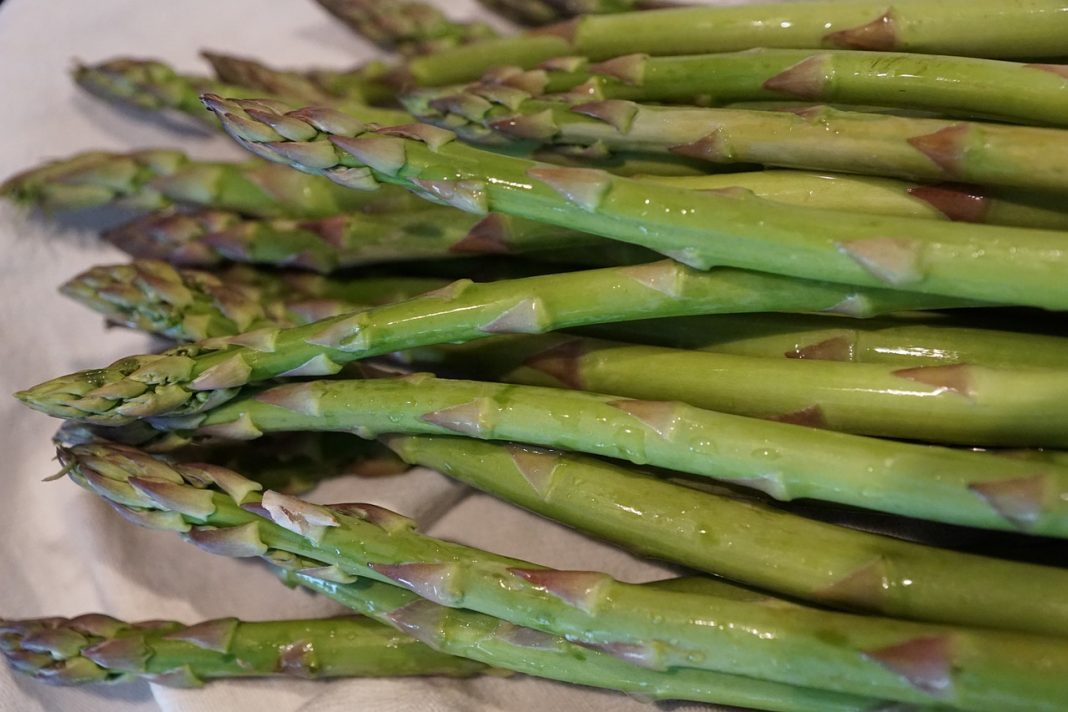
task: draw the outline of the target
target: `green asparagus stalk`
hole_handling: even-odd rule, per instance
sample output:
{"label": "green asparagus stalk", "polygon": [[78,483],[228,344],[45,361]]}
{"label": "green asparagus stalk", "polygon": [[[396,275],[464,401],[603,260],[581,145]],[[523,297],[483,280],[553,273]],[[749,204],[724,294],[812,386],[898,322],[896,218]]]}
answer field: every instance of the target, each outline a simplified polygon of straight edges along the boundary
{"label": "green asparagus stalk", "polygon": [[957,553],[809,520],[756,503],[697,491],[592,458],[508,444],[485,443],[456,437],[392,436],[385,440],[408,464],[426,466],[518,506],[644,556],[671,561],[784,595],[826,606],[879,613],[891,617],[1056,635],[1068,635],[1068,606],[1057,594],[1068,571]]}
{"label": "green asparagus stalk", "polygon": [[760,4],[731,7],[694,7],[605,15],[591,15],[517,36],[486,41],[411,59],[401,68],[410,85],[439,86],[474,80],[493,67],[515,65],[528,69],[554,57],[583,56],[598,62],[629,53],[644,53],[655,56],[733,52],[757,47],[799,49],[850,49],[1014,59],[1062,57],[1065,53],[1063,38],[1068,32],[1068,20],[1062,0],[952,0],[934,5],[924,0],[896,0],[891,4],[869,0],[829,0],[813,2]]}
{"label": "green asparagus stalk", "polygon": [[[814,102],[911,108],[1030,124],[1068,125],[1068,78],[1060,65],[1034,64],[945,56],[886,52],[758,49],[743,52],[666,57],[632,54],[594,63],[582,58],[551,59],[544,68],[517,73],[498,70],[489,74],[490,81],[540,94],[566,92],[565,98],[576,103],[615,99],[646,103],[718,105],[742,101],[770,101],[790,99]],[[983,87],[1000,87],[996,95]],[[491,90],[492,82],[481,90]]]}
{"label": "green asparagus stalk", "polygon": [[495,214],[479,218],[448,207],[432,207],[411,213],[347,214],[311,220],[283,218],[267,221],[243,218],[236,214],[213,210],[196,213],[157,212],[106,233],[104,238],[135,257],[164,259],[191,266],[211,266],[227,261],[299,268],[325,273],[345,268],[383,263],[464,258],[479,254],[508,255],[563,249],[590,264],[609,264],[614,256],[632,264],[657,258],[654,253],[552,225]]}
{"label": "green asparagus stalk", "polygon": [[[571,105],[560,101],[528,100],[498,104],[472,92],[432,101],[424,113],[413,101],[408,107],[420,118],[460,132],[465,139],[481,140],[485,132],[517,139],[678,154],[715,163],[755,163],[805,169],[887,176],[923,181],[952,181],[1044,191],[1062,195],[1068,192],[1068,182],[1060,168],[1068,157],[1068,130],[836,111],[825,106],[796,111],[763,111],[651,106],[615,99]],[[436,114],[432,108],[441,107],[447,113]]]}
{"label": "green asparagus stalk", "polygon": [[231,163],[197,161],[176,150],[155,149],[127,153],[89,152],[52,162],[12,177],[0,185],[0,196],[48,211],[71,210],[109,205],[140,210],[154,210],[178,203],[223,209],[261,217],[297,216],[302,217],[324,217],[344,212],[406,210],[421,206],[399,191],[388,191],[380,197],[371,197],[324,180],[261,162]]}
{"label": "green asparagus stalk", "polygon": [[878,214],[1060,230],[1068,230],[1068,215],[1063,198],[1019,190],[986,188],[958,183],[925,184],[878,177],[771,169],[762,171],[694,176],[642,176],[643,180],[690,190],[718,190],[737,188],[753,191],[758,197],[804,207]]}
{"label": "green asparagus stalk", "polygon": [[144,680],[177,687],[198,687],[210,679],[285,676],[309,679],[424,675],[473,676],[488,669],[480,663],[437,652],[421,642],[361,615],[328,619],[250,622],[231,617],[188,625],[170,621],[127,623],[99,613],[70,618],[46,618],[22,620],[0,620],[0,651],[15,669],[47,683],[66,685]]}
{"label": "green asparagus stalk", "polygon": [[76,482],[106,498],[124,515],[149,527],[177,530],[208,550],[231,556],[269,556],[273,549],[321,564],[310,575],[351,584],[353,576],[401,586],[436,604],[471,610],[568,639],[652,669],[670,672],[692,668],[870,697],[975,710],[1056,710],[1068,699],[1068,653],[1061,639],[980,629],[957,628],[767,604],[716,595],[621,583],[601,573],[553,570],[419,535],[410,520],[372,505],[319,506],[271,492],[259,493],[255,484],[232,472],[178,471],[135,451],[99,448],[61,452],[67,472]]}
{"label": "green asparagus stalk", "polygon": [[[459,143],[452,132],[425,126],[367,129],[354,120],[326,121],[311,119],[303,125],[320,130],[313,141],[289,141],[265,124],[251,119],[241,108],[242,102],[207,97],[229,133],[243,146],[269,160],[283,161],[307,171],[348,180],[357,171],[363,178],[362,187],[372,188],[380,182],[401,185],[476,213],[492,211],[538,219],[649,247],[699,269],[723,264],[803,277],[1056,309],[1068,308],[1067,233],[995,226],[946,224],[927,220],[875,216],[784,206],[748,194],[683,191],[587,169],[560,168],[488,152]],[[299,121],[308,114],[300,111],[282,115]]]}
{"label": "green asparagus stalk", "polygon": [[[158,61],[120,58],[93,65],[78,65],[74,72],[75,81],[89,92],[109,101],[155,111],[173,110],[217,127],[217,122],[213,114],[205,109],[199,97],[206,92],[249,98],[262,98],[266,90],[259,86],[253,87],[232,83],[226,83],[206,77],[179,73],[168,65]],[[288,101],[325,103],[347,111],[357,111],[367,116],[367,120],[390,124],[411,120],[403,111],[371,108],[354,101],[336,100],[323,91],[303,86],[290,86],[280,83],[274,86],[274,98]]]}
{"label": "green asparagus stalk", "polygon": [[479,0],[479,3],[488,9],[520,24],[538,26],[589,14],[611,14],[649,9],[669,7],[677,4],[656,0]]}
{"label": "green asparagus stalk", "polygon": [[356,33],[364,37],[383,49],[409,56],[427,54],[460,45],[496,37],[497,33],[489,25],[479,22],[465,23],[452,21],[433,5],[413,0],[396,0],[392,2],[379,2],[375,0],[317,0],[318,4]]}
{"label": "green asparagus stalk", "polygon": [[368,278],[357,280],[331,280],[311,275],[262,272],[246,268],[232,268],[220,274],[193,270],[177,269],[166,263],[153,260],[140,260],[129,264],[94,267],[70,280],[60,288],[61,292],[107,317],[110,322],[181,341],[192,341],[221,337],[235,337],[243,332],[311,323],[319,319],[399,301],[445,285],[445,281],[428,278]]}
{"label": "green asparagus stalk", "polygon": [[[571,390],[433,378],[427,373],[400,378],[301,382],[279,386],[234,399],[204,414],[152,419],[153,426],[195,438],[217,436],[233,439],[255,439],[264,433],[312,430],[355,432],[367,437],[388,433],[455,434],[583,452],[712,478],[758,489],[778,500],[815,499],[950,524],[1065,538],[1068,530],[1068,468],[1052,463],[1042,467],[979,453],[858,436],[798,425],[810,414],[803,413],[775,422],[705,410],[677,402],[651,401]],[[913,380],[962,393],[969,369],[933,367],[901,379],[907,389]]]}
{"label": "green asparagus stalk", "polygon": [[[901,368],[897,365],[845,363],[823,360],[775,359],[637,345],[560,335],[506,337],[419,352],[421,357],[449,374],[469,379],[496,380],[524,385],[584,390],[649,401],[680,401],[704,409],[824,428],[840,432],[960,445],[1019,447],[1068,447],[1068,370],[994,369],[970,365]],[[960,376],[960,388],[947,388],[949,373]]]}
{"label": "green asparagus stalk", "polygon": [[16,395],[30,406],[58,417],[115,426],[143,417],[205,411],[233,397],[241,386],[281,376],[335,375],[345,363],[377,355],[439,343],[468,341],[501,333],[535,333],[613,321],[694,314],[776,311],[833,311],[861,316],[954,303],[907,293],[854,288],[729,269],[698,272],[670,261],[646,265],[591,270],[477,284],[465,279],[421,297],[351,315],[341,315],[290,329],[262,329],[240,335],[181,347],[163,354],[127,357],[109,367],[62,376]]}
{"label": "green asparagus stalk", "polygon": [[964,364],[1001,369],[1031,368],[1062,369],[1068,361],[1068,341],[1064,337],[1002,331],[964,326],[945,316],[928,322],[907,316],[858,320],[808,315],[748,314],[656,319],[583,327],[582,333],[620,341],[667,347],[749,356],[895,365],[916,367]]}

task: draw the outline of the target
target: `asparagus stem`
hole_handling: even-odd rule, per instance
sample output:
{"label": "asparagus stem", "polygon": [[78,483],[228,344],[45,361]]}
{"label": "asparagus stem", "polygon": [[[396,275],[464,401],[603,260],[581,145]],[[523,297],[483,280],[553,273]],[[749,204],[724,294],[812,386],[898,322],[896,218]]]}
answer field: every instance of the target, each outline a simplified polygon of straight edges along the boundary
{"label": "asparagus stem", "polygon": [[[397,379],[313,381],[280,386],[234,399],[205,414],[153,419],[153,426],[197,437],[215,436],[251,440],[264,433],[309,430],[357,432],[369,438],[383,433],[456,434],[584,452],[718,479],[756,488],[779,500],[816,499],[951,524],[1068,538],[1068,469],[1052,463],[1042,467],[979,453],[878,439],[710,411],[676,402],[648,401],[579,391],[434,378],[425,373]],[[967,368],[935,368],[933,373],[922,370],[914,376],[921,384],[957,388]]]}
{"label": "asparagus stem", "polygon": [[437,652],[421,642],[361,615],[317,620],[291,620],[251,622],[228,618],[187,625],[171,621],[128,623],[99,613],[70,618],[47,618],[23,620],[0,620],[0,651],[15,669],[47,683],[69,685],[142,679],[178,687],[197,687],[209,680],[223,678],[286,676],[303,678],[364,677],[426,675],[473,676],[488,669],[480,663]]}
{"label": "asparagus stem", "polygon": [[600,573],[555,571],[417,534],[410,520],[372,505],[318,506],[269,492],[259,495],[254,484],[233,472],[178,471],[135,451],[99,447],[61,452],[68,473],[76,482],[110,500],[120,512],[149,527],[175,529],[213,552],[241,556],[269,556],[272,549],[320,563],[310,575],[350,583],[354,576],[402,586],[436,604],[472,610],[577,642],[656,670],[699,669],[906,702],[979,710],[1056,710],[1068,699],[1068,652],[1060,639],[980,629],[957,628],[838,613],[622,583]]}
{"label": "asparagus stem", "polygon": [[869,0],[829,0],[803,3],[764,3],[731,7],[695,7],[606,15],[590,15],[527,34],[468,45],[413,59],[403,66],[412,85],[433,86],[472,81],[493,67],[509,65],[532,68],[550,58],[576,55],[599,61],[629,53],[657,55],[685,55],[730,52],[759,47],[797,49],[852,49],[1000,58],[1055,58],[1065,55],[1063,38],[1068,32],[1068,21],[1062,0],[949,0],[934,6],[924,0],[896,0],[891,4]]}
{"label": "asparagus stem", "polygon": [[391,2],[382,2],[375,0],[317,0],[318,4],[357,34],[364,37],[383,49],[407,55],[421,55],[494,37],[498,35],[489,25],[480,22],[466,23],[452,21],[432,4],[410,0],[395,0]]}
{"label": "asparagus stem", "polygon": [[240,386],[286,375],[324,375],[337,373],[345,362],[438,343],[467,341],[502,333],[535,333],[606,322],[675,315],[772,311],[836,311],[860,316],[940,304],[938,299],[882,290],[867,290],[729,269],[698,272],[669,261],[645,265],[582,271],[478,284],[465,280],[406,302],[327,319],[291,329],[262,329],[235,337],[207,341],[155,355],[127,357],[109,367],[62,376],[16,395],[30,406],[56,416],[105,425],[120,425],[145,416],[206,411],[234,396]]}
{"label": "asparagus stem", "polygon": [[[614,98],[646,103],[718,105],[742,101],[772,101],[790,99],[815,102],[925,109],[945,113],[1036,124],[1068,125],[1068,82],[1055,65],[1031,64],[947,56],[841,50],[825,51],[762,48],[741,52],[668,57],[626,55],[595,64],[583,58],[549,61],[546,67],[521,73],[491,71],[508,86],[537,90],[534,94],[567,92],[565,98],[577,104]],[[996,95],[984,87],[998,86]]]}
{"label": "asparagus stem", "polygon": [[622,341],[675,348],[704,350],[737,355],[910,366],[941,366],[964,364],[1004,369],[1029,368],[1061,369],[1068,361],[1068,338],[961,326],[951,318],[943,317],[926,323],[912,317],[853,320],[809,315],[751,314],[654,319],[583,327],[581,333]]}
{"label": "asparagus stem", "polygon": [[421,205],[400,191],[388,191],[377,197],[346,189],[329,181],[301,174],[283,167],[259,162],[231,163],[197,161],[176,150],[155,149],[123,154],[118,153],[88,152],[40,166],[12,177],[0,185],[0,195],[20,203],[51,211],[69,210],[110,205],[141,210],[155,210],[177,203],[224,209],[258,217],[324,217],[344,212],[412,209]]}
{"label": "asparagus stem", "polygon": [[1061,589],[1068,571],[951,552],[810,520],[759,504],[692,490],[593,458],[508,444],[489,443],[454,437],[390,436],[385,442],[409,464],[427,466],[501,499],[644,556],[671,561],[791,597],[833,607],[881,613],[893,617],[1051,635],[1068,635],[1068,605],[1053,592]]}
{"label": "asparagus stem", "polygon": [[837,111],[826,106],[789,112],[649,106],[622,100],[593,101],[572,106],[564,102],[531,99],[520,102],[501,96],[506,106],[471,92],[432,100],[423,111],[414,101],[408,107],[422,119],[462,132],[463,137],[479,141],[486,132],[518,139],[679,154],[716,163],[765,164],[803,169],[837,171],[925,181],[952,181],[1044,191],[1062,195],[1068,191],[1068,182],[1060,167],[1068,157],[1068,130]]}
{"label": "asparagus stem", "polygon": [[158,212],[108,232],[104,238],[135,257],[162,259],[190,266],[213,266],[225,261],[292,267],[326,273],[345,268],[384,263],[464,258],[479,254],[508,255],[564,249],[592,264],[608,264],[611,257],[627,258],[632,264],[657,258],[655,253],[617,243],[552,225],[495,214],[481,218],[446,207],[432,207],[412,213],[350,214],[312,220],[278,219],[268,221],[249,219],[222,211],[205,211],[198,213]]}
{"label": "asparagus stem", "polygon": [[1068,251],[1058,247],[1068,243],[1068,233],[996,226],[978,226],[782,206],[749,194],[684,191],[587,169],[554,168],[522,159],[494,154],[456,142],[452,132],[418,127],[397,127],[367,130],[352,119],[324,121],[301,111],[284,114],[319,132],[312,141],[289,141],[265,124],[250,119],[241,107],[246,102],[206,98],[238,143],[261,156],[353,184],[357,173],[361,187],[371,188],[379,182],[402,185],[473,212],[492,211],[538,219],[649,247],[699,269],[725,264],[803,277],[1056,309],[1068,308]]}
{"label": "asparagus stem", "polygon": [[[680,401],[704,409],[824,428],[840,432],[951,444],[1020,447],[1068,447],[1068,370],[993,369],[972,365],[913,367],[800,359],[777,359],[634,345],[564,335],[508,337],[427,350],[416,355],[459,377],[555,388],[570,388],[651,401]],[[947,388],[949,374],[959,377],[961,388]]]}

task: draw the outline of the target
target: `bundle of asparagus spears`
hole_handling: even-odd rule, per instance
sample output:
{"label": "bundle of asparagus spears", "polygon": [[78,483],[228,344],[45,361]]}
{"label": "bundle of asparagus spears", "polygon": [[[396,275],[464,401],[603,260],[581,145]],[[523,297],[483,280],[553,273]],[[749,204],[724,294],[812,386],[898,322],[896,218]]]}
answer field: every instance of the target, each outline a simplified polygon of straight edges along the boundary
{"label": "bundle of asparagus spears", "polygon": [[[277,69],[250,58],[205,52],[215,76],[185,75],[158,61],[123,58],[78,66],[74,79],[89,92],[120,105],[180,115],[224,132],[253,156],[241,163],[196,161],[177,149],[82,153],[14,175],[0,189],[9,200],[52,212],[107,206],[135,214],[102,236],[133,260],[89,269],[60,290],[114,323],[166,338],[168,347],[45,381],[16,394],[27,406],[64,420],[55,440],[63,475],[139,526],[174,532],[214,555],[262,559],[284,582],[333,599],[359,617],[286,621],[123,622],[106,615],[0,621],[0,650],[15,668],[51,683],[72,684],[141,678],[184,687],[226,677],[523,674],[639,695],[767,710],[1062,710],[1068,707],[1068,579],[1060,551],[1068,526],[1068,85],[1068,4],[1062,0],[824,1],[720,7],[634,2],[485,2],[485,6],[536,28],[501,36],[487,24],[460,23],[416,1],[319,0],[324,9],[396,57],[348,69]],[[681,578],[628,583],[600,571],[559,570],[419,533],[412,519],[373,503],[312,504],[309,491],[327,477],[393,473],[423,467],[640,556],[677,565]]]}

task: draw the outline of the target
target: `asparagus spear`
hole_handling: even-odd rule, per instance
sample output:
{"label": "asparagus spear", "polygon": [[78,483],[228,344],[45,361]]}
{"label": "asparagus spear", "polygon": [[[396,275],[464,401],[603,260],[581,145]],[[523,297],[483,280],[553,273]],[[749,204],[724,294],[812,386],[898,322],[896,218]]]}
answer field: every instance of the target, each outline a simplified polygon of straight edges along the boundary
{"label": "asparagus spear", "polygon": [[362,187],[372,188],[380,182],[400,185],[479,214],[488,210],[543,220],[655,249],[699,269],[724,264],[811,278],[1058,309],[1068,307],[1067,233],[995,226],[944,224],[926,220],[873,216],[779,205],[747,194],[697,193],[614,176],[597,170],[555,168],[522,159],[494,154],[456,142],[453,132],[421,126],[368,129],[352,118],[333,117],[325,121],[301,111],[283,114],[319,131],[312,141],[290,141],[241,109],[249,103],[209,97],[205,101],[220,117],[227,131],[243,146],[261,156],[354,184],[351,176],[359,174]]}
{"label": "asparagus spear", "polygon": [[597,62],[628,53],[659,55],[686,55],[740,51],[756,47],[799,49],[852,49],[1016,59],[1062,57],[1065,53],[1063,38],[1068,32],[1068,21],[1063,0],[951,0],[934,5],[924,0],[896,0],[891,4],[869,0],[827,0],[814,2],[761,4],[732,7],[692,7],[606,15],[591,15],[517,36],[472,44],[413,59],[392,71],[395,76],[403,75],[411,85],[438,86],[474,80],[493,67],[515,65],[528,69],[554,57],[581,55]]}
{"label": "asparagus spear", "polygon": [[657,0],[479,0],[479,3],[488,9],[518,23],[526,25],[544,25],[586,14],[612,14],[640,10],[669,7],[676,4]]}
{"label": "asparagus spear", "polygon": [[1062,230],[1068,229],[1068,212],[1061,197],[1043,195],[1021,190],[985,188],[957,183],[925,184],[878,177],[771,169],[762,171],[694,176],[642,176],[643,180],[690,190],[750,189],[759,197],[798,206],[888,215]]}
{"label": "asparagus spear", "polygon": [[471,91],[432,101],[424,111],[413,101],[408,108],[420,118],[460,132],[466,139],[481,140],[485,132],[525,140],[673,153],[717,163],[756,163],[807,169],[878,175],[925,181],[952,181],[1035,190],[1058,194],[1068,193],[1068,181],[1059,167],[1068,159],[1068,130],[846,112],[823,107],[793,111],[764,111],[651,106],[615,99],[577,104],[532,99],[516,102],[501,96],[508,104],[498,104]]}
{"label": "asparagus spear", "polygon": [[403,300],[444,285],[445,281],[428,278],[375,278],[346,281],[330,280],[309,275],[259,272],[245,268],[233,268],[221,274],[190,270],[179,270],[165,263],[152,260],[142,260],[126,265],[97,266],[71,279],[60,288],[64,294],[105,315],[109,321],[181,341],[190,341],[237,335],[247,331],[310,323],[318,319]]}
{"label": "asparagus spear", "polygon": [[459,437],[391,436],[384,441],[409,464],[430,467],[503,500],[642,555],[674,562],[791,597],[833,607],[874,612],[893,617],[1053,635],[1068,635],[1068,605],[1056,594],[1068,572],[1055,568],[1010,562],[943,550],[809,520],[756,503],[689,489],[596,459],[515,445],[480,442]]}
{"label": "asparagus spear", "polygon": [[[368,437],[384,433],[455,434],[584,452],[709,477],[759,489],[779,500],[814,499],[951,524],[1068,538],[1068,468],[1052,463],[1042,467],[979,453],[878,439],[710,411],[676,402],[648,401],[579,391],[432,378],[428,373],[393,379],[313,381],[283,385],[239,397],[204,414],[152,419],[153,426],[193,437],[219,436],[234,439],[254,439],[264,433],[315,430],[355,432]],[[920,369],[909,380],[964,392],[968,367]],[[813,419],[807,411],[784,420]]]}
{"label": "asparagus spear", "polygon": [[497,33],[489,25],[480,22],[464,23],[452,21],[433,5],[413,0],[395,0],[391,2],[381,2],[374,0],[317,0],[318,4],[356,33],[366,38],[383,49],[407,55],[428,54],[452,47],[495,37]]}
{"label": "asparagus spear", "polygon": [[402,210],[420,206],[400,191],[388,191],[380,197],[370,197],[318,178],[306,176],[279,166],[259,162],[231,163],[197,161],[176,150],[155,149],[126,153],[89,152],[49,163],[14,176],[0,185],[0,196],[49,211],[69,210],[107,205],[144,210],[158,209],[176,203],[218,208],[261,217],[295,216],[306,217],[324,217],[344,212]]}
{"label": "asparagus spear", "polygon": [[222,678],[281,676],[312,678],[432,675],[468,677],[488,669],[480,663],[437,652],[426,645],[361,615],[328,619],[249,622],[230,617],[188,625],[170,621],[127,623],[99,613],[70,618],[46,618],[22,620],[0,620],[0,651],[15,669],[47,683],[69,685],[142,679],[178,687],[198,687],[208,680]]}
{"label": "asparagus spear", "polygon": [[[1023,447],[1068,447],[1068,370],[993,369],[970,365],[901,368],[897,365],[843,363],[823,360],[775,359],[637,345],[560,335],[506,337],[423,351],[418,355],[451,375],[527,385],[585,390],[648,401],[681,401],[704,409],[813,426],[840,432],[951,444]],[[940,373],[957,373],[965,387],[955,390],[947,388],[946,379],[931,378]]]}
{"label": "asparagus spear", "polygon": [[[160,61],[119,58],[93,65],[77,65],[74,74],[75,81],[89,92],[110,101],[156,111],[171,110],[189,115],[202,122],[217,125],[214,115],[205,109],[199,97],[206,92],[251,98],[262,98],[267,90],[263,87],[224,82],[205,77],[180,73]],[[389,124],[411,120],[403,111],[367,107],[356,101],[336,100],[323,91],[300,84],[293,86],[278,82],[272,86],[274,98],[291,101],[324,103],[344,110],[361,112],[367,120]],[[218,55],[209,55],[225,66],[230,66]]]}
{"label": "asparagus spear", "polygon": [[792,606],[782,607],[728,597],[621,583],[601,573],[555,571],[417,534],[410,520],[372,505],[318,506],[270,492],[260,494],[253,483],[233,472],[176,470],[135,451],[96,447],[60,453],[70,477],[110,501],[124,515],[149,527],[177,530],[209,550],[228,555],[263,556],[276,549],[321,564],[311,575],[348,583],[353,576],[399,585],[437,604],[472,610],[579,642],[657,671],[694,668],[872,697],[977,710],[1055,710],[1068,699],[1068,651],[1060,639],[980,629],[956,628],[829,612]]}
{"label": "asparagus spear", "polygon": [[[1068,82],[1057,65],[1035,64],[934,55],[841,50],[823,51],[761,48],[743,52],[664,57],[631,54],[596,63],[580,57],[550,60],[545,67],[525,72],[498,70],[489,72],[490,87],[494,81],[538,94],[567,92],[564,97],[576,103],[614,99],[648,103],[718,105],[742,101],[772,101],[786,98],[815,102],[926,109],[949,114],[1002,119],[1021,123],[1068,125]],[[999,87],[997,97],[986,88]]]}
{"label": "asparagus spear", "polygon": [[893,364],[912,367],[966,364],[996,368],[1036,368],[1061,369],[1068,361],[1068,341],[1063,337],[969,327],[944,317],[928,323],[909,317],[856,320],[808,315],[753,314],[749,315],[722,315],[645,320],[583,327],[582,333],[622,341],[675,348],[704,350],[738,355],[863,363]]}
{"label": "asparagus spear", "polygon": [[839,311],[859,316],[921,307],[939,300],[883,290],[867,290],[729,269],[698,272],[669,261],[647,265],[599,269],[478,284],[463,280],[418,298],[352,315],[344,315],[285,330],[267,329],[183,347],[158,355],[128,357],[109,367],[62,376],[16,395],[30,406],[55,416],[113,426],[153,415],[200,412],[232,398],[240,386],[284,375],[322,375],[338,373],[342,364],[367,357],[436,343],[469,341],[499,333],[535,333],[611,321],[692,314],[774,311]]}
{"label": "asparagus spear", "polygon": [[108,232],[104,238],[136,257],[157,258],[192,266],[213,266],[225,260],[306,269],[324,273],[344,268],[382,263],[462,258],[480,254],[512,255],[566,248],[591,264],[610,264],[612,256],[634,263],[655,259],[655,253],[605,240],[590,235],[530,220],[494,214],[480,218],[448,207],[432,207],[412,213],[348,214],[312,220],[278,219],[269,221],[242,218],[238,215],[215,210],[189,214],[170,211],[153,214]]}

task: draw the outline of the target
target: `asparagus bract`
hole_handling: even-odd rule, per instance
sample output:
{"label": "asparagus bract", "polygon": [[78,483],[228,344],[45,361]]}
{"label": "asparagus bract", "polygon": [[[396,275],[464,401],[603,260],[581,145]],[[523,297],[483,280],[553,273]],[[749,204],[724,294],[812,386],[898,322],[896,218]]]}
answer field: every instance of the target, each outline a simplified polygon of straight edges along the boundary
{"label": "asparagus bract", "polygon": [[197,161],[176,150],[157,149],[126,153],[89,152],[49,163],[14,176],[0,185],[0,195],[23,204],[51,211],[79,209],[106,205],[150,211],[178,203],[223,209],[260,217],[298,216],[303,217],[324,217],[344,212],[401,210],[419,206],[401,191],[388,191],[377,197],[344,188],[334,183],[274,165],[259,162],[231,163]]}
{"label": "asparagus bract", "polygon": [[893,617],[1058,635],[1068,635],[1068,606],[1056,595],[1068,573],[1063,570],[956,553],[814,521],[722,495],[700,492],[592,458],[516,445],[481,442],[456,437],[390,436],[384,441],[408,463],[430,467],[513,504],[625,548],[640,555],[671,561],[784,595],[832,607],[876,612]]}
{"label": "asparagus bract", "polygon": [[260,494],[254,484],[235,473],[171,468],[136,451],[99,447],[61,452],[69,477],[113,503],[122,514],[149,527],[178,530],[209,551],[236,556],[265,556],[276,550],[321,564],[311,575],[350,584],[353,576],[399,585],[437,604],[474,611],[572,640],[655,670],[700,669],[872,697],[977,710],[1056,710],[1068,697],[1068,652],[1060,639],[979,629],[955,628],[807,609],[619,582],[602,573],[553,570],[419,535],[409,520],[373,505],[318,506],[270,492]]}
{"label": "asparagus bract", "polygon": [[480,22],[464,23],[452,21],[432,4],[410,0],[396,0],[388,3],[375,0],[317,0],[318,4],[355,32],[384,49],[407,55],[429,54],[447,48],[496,37],[497,33],[488,25]]}
{"label": "asparagus bract", "polygon": [[[947,56],[841,50],[822,51],[761,48],[742,52],[670,57],[626,55],[594,64],[582,58],[549,60],[546,67],[522,73],[490,72],[488,79],[500,78],[506,86],[542,90],[534,93],[565,93],[568,100],[578,104],[614,98],[646,103],[721,105],[734,102],[793,99],[814,102],[927,109],[938,112],[1035,124],[1068,125],[1068,79],[1058,71],[1059,65],[1031,64]],[[997,98],[986,87],[998,86]]]}
{"label": "asparagus bract", "polygon": [[[1068,538],[1068,468],[1050,462],[1042,465],[979,453],[884,440],[704,410],[678,402],[650,401],[561,389],[442,379],[417,374],[392,379],[315,381],[283,385],[236,399],[204,414],[151,421],[158,427],[192,435],[253,439],[264,433],[311,430],[355,432],[367,437],[390,433],[425,434],[459,434],[482,439],[503,440],[588,453],[714,478],[756,488],[779,500],[816,499],[951,524]],[[959,369],[936,369],[915,376],[948,389],[958,386]]]}
{"label": "asparagus bract", "polygon": [[640,10],[668,7],[678,4],[659,0],[479,0],[479,3],[488,9],[521,24],[539,26],[587,14],[610,14]]}
{"label": "asparagus bract", "polygon": [[[598,170],[560,168],[491,153],[459,143],[451,131],[408,126],[368,129],[349,122],[345,127],[309,118],[307,126],[318,131],[314,140],[295,142],[246,117],[240,102],[206,98],[236,141],[258,155],[351,183],[354,172],[368,189],[381,182],[401,185],[475,213],[498,212],[537,219],[648,247],[699,269],[724,264],[803,277],[1056,309],[1068,308],[1068,233],[996,226],[979,226],[798,208],[781,205],[748,194],[695,192],[614,176]],[[281,115],[300,120],[300,111]]]}
{"label": "asparagus bract", "polygon": [[14,668],[44,682],[65,685],[145,679],[155,683],[179,687],[198,687],[206,681],[221,678],[285,676],[312,679],[346,677],[437,675],[464,677],[478,674],[488,669],[480,663],[438,652],[415,639],[360,615],[330,619],[251,622],[228,618],[187,625],[171,621],[128,623],[100,614],[87,614],[70,619],[48,618],[24,620],[0,620],[0,652]]}
{"label": "asparagus bract", "polygon": [[467,341],[502,333],[536,333],[606,322],[677,315],[777,311],[833,311],[861,316],[926,306],[952,306],[954,301],[881,290],[867,290],[724,268],[700,273],[670,261],[645,265],[583,271],[477,284],[465,279],[407,302],[326,319],[290,329],[271,328],[181,347],[163,354],[128,357],[108,367],[59,377],[17,395],[30,406],[56,416],[105,425],[120,425],[142,417],[205,411],[233,397],[241,386],[281,376],[335,375],[345,362],[438,343]]}
{"label": "asparagus bract", "polygon": [[[564,102],[531,99],[519,102],[501,96],[508,104],[496,104],[472,92],[433,100],[424,111],[412,101],[408,107],[422,119],[460,132],[467,139],[480,140],[486,132],[528,140],[656,152],[668,152],[715,163],[764,164],[795,168],[888,176],[921,181],[951,181],[1043,191],[1054,195],[1068,193],[1068,181],[1060,167],[1068,158],[1068,130],[848,112],[818,106],[794,111],[764,111],[652,106],[614,99],[571,105]],[[445,115],[433,111],[434,106],[446,109]],[[471,119],[478,123],[475,128],[467,128]]]}

